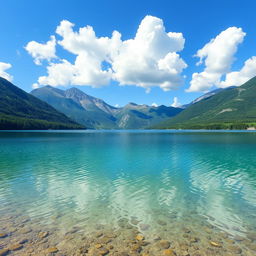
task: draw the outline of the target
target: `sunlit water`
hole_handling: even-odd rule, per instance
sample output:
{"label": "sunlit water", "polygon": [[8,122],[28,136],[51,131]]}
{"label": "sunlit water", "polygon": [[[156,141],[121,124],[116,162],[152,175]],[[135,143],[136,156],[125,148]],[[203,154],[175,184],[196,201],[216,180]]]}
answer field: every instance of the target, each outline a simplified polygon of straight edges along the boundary
{"label": "sunlit water", "polygon": [[[225,240],[232,240],[231,245],[237,249],[236,253],[244,255],[255,255],[256,245],[256,132],[217,132],[119,131],[51,132],[0,132],[0,231],[9,234],[0,240],[0,250],[24,236],[32,239],[42,230],[48,231],[53,235],[51,247],[60,245],[64,235],[75,229],[74,234],[85,235],[89,236],[100,229],[115,231],[123,238],[127,228],[139,232],[150,242],[160,239],[170,240],[176,253],[180,244],[195,247],[196,242],[199,251],[205,249],[200,255],[210,254],[206,250],[211,250],[212,255],[235,255],[228,249],[229,243]],[[21,250],[8,251],[12,254],[26,252],[26,243]],[[51,245],[35,245],[35,255],[41,255],[36,252],[37,248],[45,249]],[[69,255],[68,250],[63,244],[61,249]],[[25,228],[30,228],[31,232],[19,232]],[[211,246],[211,241],[216,242],[219,246]],[[110,255],[118,255],[117,251],[112,253],[110,249]],[[158,253],[153,255],[161,255],[160,248]],[[69,250],[75,250],[74,246]]]}

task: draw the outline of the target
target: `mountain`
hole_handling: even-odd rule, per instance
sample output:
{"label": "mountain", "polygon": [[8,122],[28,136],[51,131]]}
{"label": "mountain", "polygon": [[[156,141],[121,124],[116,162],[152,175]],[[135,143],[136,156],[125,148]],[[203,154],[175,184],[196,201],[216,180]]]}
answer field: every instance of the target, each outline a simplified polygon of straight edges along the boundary
{"label": "mountain", "polygon": [[46,86],[41,88],[33,90],[31,94],[46,102],[75,121],[89,128],[100,129],[141,129],[154,125],[179,113],[182,109],[178,108],[168,107],[165,106],[153,107],[145,105],[138,105],[134,103],[130,103],[122,108],[113,107],[102,100],[89,95],[76,88],[67,89],[66,91],[54,88],[50,86]]}
{"label": "mountain", "polygon": [[117,128],[116,123],[115,124],[116,118],[111,113],[116,109],[101,100],[88,95],[81,91],[75,88],[72,88],[65,91],[50,86],[46,86],[41,88],[33,90],[31,93],[34,96],[46,102],[52,106],[59,111],[63,113],[73,120],[89,128],[106,129]]}
{"label": "mountain", "polygon": [[0,130],[13,129],[76,129],[80,129],[84,126],[79,125],[58,111],[48,104],[29,94],[14,85],[5,79],[0,77]]}
{"label": "mountain", "polygon": [[179,108],[169,107],[163,105],[156,107],[145,105],[138,105],[134,103],[130,103],[125,106],[124,107],[119,109],[116,113],[117,121],[119,128],[126,129],[134,129],[147,128],[158,123],[171,117],[176,115],[182,111],[183,110]]}
{"label": "mountain", "polygon": [[184,109],[204,99],[206,99],[218,93],[223,90],[225,89],[223,88],[220,88],[216,89],[212,91],[208,92],[197,98],[188,104],[183,105],[180,107]]}
{"label": "mountain", "polygon": [[157,128],[174,128],[197,129],[203,128],[210,129],[242,129],[256,125],[256,101],[255,97],[256,93],[256,76],[244,84],[239,87],[231,87],[220,91],[214,95],[196,102],[188,107],[178,115],[157,125]]}

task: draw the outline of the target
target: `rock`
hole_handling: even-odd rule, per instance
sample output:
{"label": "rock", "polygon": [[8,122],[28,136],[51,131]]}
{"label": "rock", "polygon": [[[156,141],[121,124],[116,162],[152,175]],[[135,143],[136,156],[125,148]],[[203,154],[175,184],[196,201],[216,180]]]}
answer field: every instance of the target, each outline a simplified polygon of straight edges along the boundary
{"label": "rock", "polygon": [[46,253],[57,253],[59,251],[56,247],[53,247],[46,249]]}
{"label": "rock", "polygon": [[212,241],[210,241],[210,243],[212,246],[220,248],[222,246],[220,244]]}
{"label": "rock", "polygon": [[136,240],[141,241],[143,241],[145,238],[143,235],[139,234],[136,236]]}
{"label": "rock", "polygon": [[242,249],[240,247],[231,245],[232,246],[229,246],[227,247],[228,251],[229,251],[236,254],[241,254],[242,253]]}
{"label": "rock", "polygon": [[104,246],[101,245],[103,244],[97,244],[94,246],[98,249]]}
{"label": "rock", "polygon": [[167,225],[167,223],[166,222],[162,220],[158,220],[157,223],[162,226]]}
{"label": "rock", "polygon": [[119,256],[128,256],[130,255],[126,252],[122,252],[117,255]]}
{"label": "rock", "polygon": [[18,242],[20,244],[24,244],[28,242],[28,239],[23,239]]}
{"label": "rock", "polygon": [[170,246],[170,242],[166,240],[162,240],[159,242],[159,246],[163,249],[168,249]]}
{"label": "rock", "polygon": [[10,249],[0,249],[0,256],[4,256],[8,254],[9,250]]}
{"label": "rock", "polygon": [[109,250],[108,249],[103,247],[104,248],[100,248],[99,253],[99,254],[103,256],[108,254],[109,252]]}
{"label": "rock", "polygon": [[23,245],[19,244],[12,244],[14,245],[10,245],[9,248],[10,251],[15,251],[19,250],[23,248]]}
{"label": "rock", "polygon": [[95,234],[96,238],[98,238],[104,235],[103,234],[102,232],[98,232]]}
{"label": "rock", "polygon": [[150,225],[146,224],[140,224],[140,229],[143,231],[148,230],[150,227]]}
{"label": "rock", "polygon": [[38,237],[41,239],[46,238],[49,234],[49,232],[39,232]]}
{"label": "rock", "polygon": [[247,238],[253,241],[256,241],[256,233],[248,233],[247,236]]}
{"label": "rock", "polygon": [[133,244],[131,248],[131,251],[134,252],[140,252],[142,249],[140,245],[138,244]]}
{"label": "rock", "polygon": [[20,233],[25,234],[29,233],[33,230],[29,228],[22,228],[21,230],[20,228]]}
{"label": "rock", "polygon": [[168,256],[176,256],[176,253],[171,249],[167,249],[163,251],[163,255]]}
{"label": "rock", "polygon": [[8,236],[8,234],[6,233],[0,233],[0,238],[4,238]]}

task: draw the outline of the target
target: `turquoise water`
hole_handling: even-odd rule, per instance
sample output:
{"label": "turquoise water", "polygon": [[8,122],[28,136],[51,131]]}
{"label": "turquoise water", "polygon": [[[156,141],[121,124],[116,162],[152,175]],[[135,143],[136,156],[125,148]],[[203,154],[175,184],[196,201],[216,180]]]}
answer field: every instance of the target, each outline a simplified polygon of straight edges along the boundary
{"label": "turquoise water", "polygon": [[[61,235],[75,228],[85,233],[93,233],[101,225],[106,229],[121,230],[130,225],[150,241],[157,235],[165,239],[171,239],[175,247],[191,238],[183,234],[192,233],[199,239],[198,245],[200,249],[212,240],[226,246],[225,239],[233,239],[235,245],[242,249],[244,255],[253,255],[256,241],[256,132],[223,132],[125,131],[115,131],[57,132],[0,132],[0,222],[4,231],[16,224],[23,228],[24,218],[29,220],[26,225],[36,232],[45,228],[56,234],[54,245],[58,244]],[[217,247],[212,255],[219,255]],[[228,248],[223,255],[228,255]],[[183,232],[184,228],[190,230]]]}

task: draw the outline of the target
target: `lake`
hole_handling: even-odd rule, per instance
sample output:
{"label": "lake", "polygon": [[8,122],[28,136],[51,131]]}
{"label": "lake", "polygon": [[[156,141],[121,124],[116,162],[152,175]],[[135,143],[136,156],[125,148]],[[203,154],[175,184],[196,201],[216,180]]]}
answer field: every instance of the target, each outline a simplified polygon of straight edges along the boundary
{"label": "lake", "polygon": [[256,132],[160,131],[49,131],[33,132],[0,132],[0,252],[5,250],[12,255],[127,255],[179,255],[183,256],[206,255],[255,255],[256,251]]}

